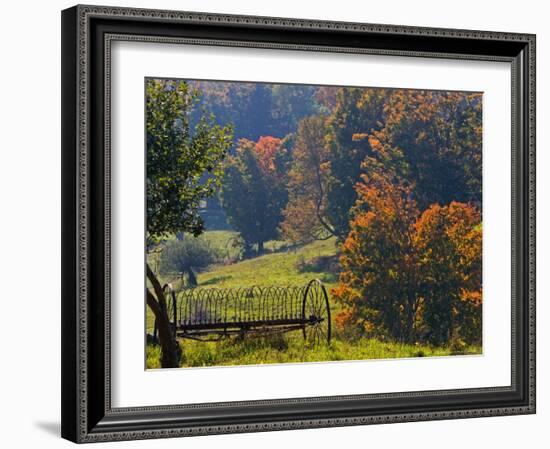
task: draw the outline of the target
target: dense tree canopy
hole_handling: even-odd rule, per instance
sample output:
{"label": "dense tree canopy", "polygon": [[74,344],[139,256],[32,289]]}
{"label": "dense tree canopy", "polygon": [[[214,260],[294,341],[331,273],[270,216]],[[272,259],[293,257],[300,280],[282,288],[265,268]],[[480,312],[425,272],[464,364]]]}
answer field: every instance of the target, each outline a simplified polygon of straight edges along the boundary
{"label": "dense tree canopy", "polygon": [[287,150],[283,147],[280,139],[269,136],[263,136],[257,142],[241,139],[238,143],[235,155],[229,157],[226,162],[224,183],[221,190],[222,205],[230,223],[240,234],[245,247],[245,253],[250,254],[253,245],[257,245],[257,253],[262,254],[265,242],[278,236],[278,228],[287,200],[286,184],[289,159]]}
{"label": "dense tree canopy", "polygon": [[338,92],[334,111],[329,120],[329,132],[327,136],[327,140],[329,147],[329,159],[330,177],[328,182],[327,203],[327,212],[332,226],[339,237],[343,239],[349,231],[350,211],[356,200],[355,185],[359,180],[363,171],[361,165],[366,156],[372,152],[368,139],[356,138],[361,133],[372,133],[382,128],[384,123],[384,106],[388,93],[385,89],[361,88],[341,88]]}
{"label": "dense tree canopy", "polygon": [[424,208],[433,203],[447,204],[452,201],[473,202],[479,206],[481,202],[481,162],[482,122],[481,95],[473,93],[394,90],[388,98],[385,107],[385,126],[368,134],[368,140],[371,146],[375,148],[379,157],[386,156],[384,163],[391,163],[401,176],[410,180],[415,186],[414,193],[419,205]]}
{"label": "dense tree canopy", "polygon": [[334,295],[345,307],[337,318],[341,326],[401,341],[413,342],[419,339],[438,344],[453,342],[480,343],[481,334],[481,99],[479,94],[393,90],[384,99],[382,127],[352,136],[352,140],[368,143],[368,149],[361,165],[361,181],[353,186],[358,198],[349,210],[350,230],[342,247],[340,283]]}
{"label": "dense tree canopy", "polygon": [[[270,135],[282,138],[288,134],[296,131],[297,123],[304,117],[328,110],[326,106],[322,105],[317,99],[316,92],[320,89],[315,86],[257,83],[229,83],[206,81],[194,81],[190,84],[200,90],[202,94],[200,102],[203,107],[214,114],[219,124],[232,123],[234,127],[234,136],[236,141],[242,138],[256,141],[262,136]],[[201,114],[199,109],[193,115],[193,120],[198,120]]]}
{"label": "dense tree canopy", "polygon": [[209,115],[203,115],[192,130],[189,125],[189,113],[196,104],[198,94],[183,81],[153,80],[147,81],[146,98],[147,121],[146,125],[147,147],[147,227],[148,237],[152,240],[178,232],[189,232],[197,236],[203,229],[203,222],[198,212],[201,201],[214,193],[222,173],[221,162],[230,148],[232,137],[231,128],[218,126]]}
{"label": "dense tree canopy", "polygon": [[[335,298],[345,307],[337,317],[338,324],[345,328],[410,343],[422,338],[438,345],[454,339],[472,343],[480,341],[481,271],[481,215],[473,205],[456,202],[444,207],[434,204],[422,213],[413,197],[410,184],[392,175],[375,173],[363,176],[357,187],[358,199],[357,212],[351,223],[351,230],[342,247],[340,285],[334,291]],[[460,315],[468,315],[468,319],[453,320]]]}

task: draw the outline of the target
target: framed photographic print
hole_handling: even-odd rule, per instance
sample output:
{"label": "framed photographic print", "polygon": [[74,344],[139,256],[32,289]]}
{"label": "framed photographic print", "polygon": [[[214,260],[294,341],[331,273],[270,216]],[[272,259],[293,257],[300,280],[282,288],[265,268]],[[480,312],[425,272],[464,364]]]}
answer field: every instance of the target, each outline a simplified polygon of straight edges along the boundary
{"label": "framed photographic print", "polygon": [[62,436],[76,443],[535,413],[535,35],[90,6],[76,6],[62,12],[62,256]]}

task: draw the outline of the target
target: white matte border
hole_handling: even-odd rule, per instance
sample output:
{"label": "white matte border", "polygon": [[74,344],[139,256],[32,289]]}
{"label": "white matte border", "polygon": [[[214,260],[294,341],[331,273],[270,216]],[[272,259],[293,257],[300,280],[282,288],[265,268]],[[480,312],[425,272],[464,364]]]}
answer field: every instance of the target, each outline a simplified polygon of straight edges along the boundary
{"label": "white matte border", "polygon": [[[126,42],[114,41],[112,45],[112,193],[111,390],[113,407],[124,407],[338,395],[482,387],[509,386],[511,381],[511,136],[511,67],[508,63],[289,51]],[[483,355],[405,359],[307,363],[252,366],[144,370],[144,172],[144,77],[154,77],[300,83],[480,91],[483,95]]]}

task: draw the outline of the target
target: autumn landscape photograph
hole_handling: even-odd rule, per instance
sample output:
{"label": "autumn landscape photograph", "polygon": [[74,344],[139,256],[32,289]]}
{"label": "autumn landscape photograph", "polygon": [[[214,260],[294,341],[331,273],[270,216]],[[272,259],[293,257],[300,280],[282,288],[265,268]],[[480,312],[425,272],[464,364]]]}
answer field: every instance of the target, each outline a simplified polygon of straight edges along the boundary
{"label": "autumn landscape photograph", "polygon": [[479,92],[421,90],[415,89],[152,78],[144,79],[146,180],[145,279],[145,363],[146,369],[343,361],[477,355],[482,353],[482,119],[483,95]]}

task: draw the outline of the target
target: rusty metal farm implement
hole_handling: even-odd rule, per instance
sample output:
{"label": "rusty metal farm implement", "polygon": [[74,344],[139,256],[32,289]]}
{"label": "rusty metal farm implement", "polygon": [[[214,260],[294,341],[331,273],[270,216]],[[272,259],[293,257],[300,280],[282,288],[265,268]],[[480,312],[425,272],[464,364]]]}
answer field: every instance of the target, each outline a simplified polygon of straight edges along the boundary
{"label": "rusty metal farm implement", "polygon": [[331,323],[328,296],[324,285],[318,280],[312,280],[306,286],[296,287],[256,287],[232,289],[228,288],[199,288],[174,291],[169,284],[165,285],[168,313],[174,331],[177,337],[205,341],[213,341],[232,336],[257,336],[294,331],[301,331],[306,342],[312,344],[329,343],[331,336]]}

